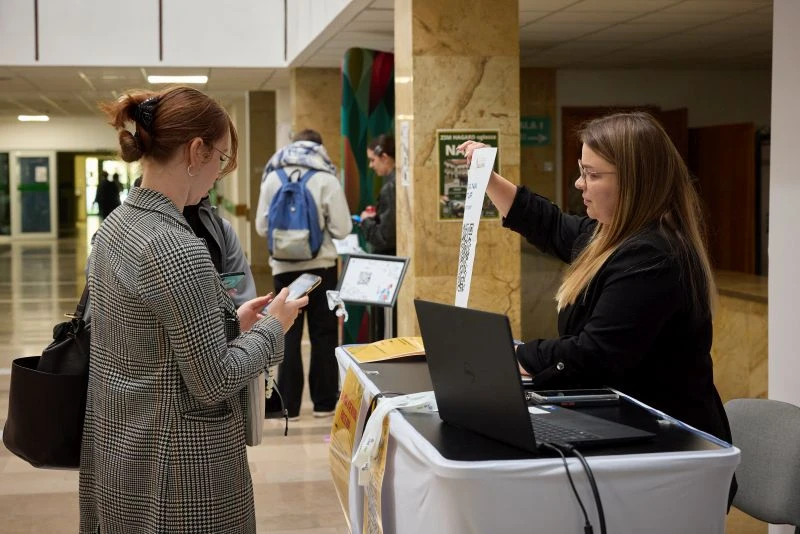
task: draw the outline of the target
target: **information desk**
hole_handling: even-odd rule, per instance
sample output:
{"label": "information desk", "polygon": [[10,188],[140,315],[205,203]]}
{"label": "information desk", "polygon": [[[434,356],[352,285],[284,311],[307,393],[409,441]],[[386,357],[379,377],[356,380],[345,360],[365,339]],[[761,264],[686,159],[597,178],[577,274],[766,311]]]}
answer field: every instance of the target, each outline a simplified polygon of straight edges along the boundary
{"label": "information desk", "polygon": [[[570,488],[561,457],[532,454],[442,422],[436,414],[392,412],[389,416],[389,441],[381,499],[384,533],[581,533],[585,520]],[[716,442],[679,423],[658,422],[659,418],[645,409],[626,401],[618,406],[590,408],[588,413],[634,425],[658,433],[656,440],[633,446],[596,449],[585,452],[598,484],[609,533],[652,534],[724,533],[728,489],[741,454],[737,448]],[[342,378],[351,367],[364,387],[355,443],[359,442],[369,401],[380,392],[413,393],[432,389],[425,361],[357,364],[342,347],[336,353]],[[569,458],[570,471],[596,533],[600,532],[596,507],[586,475],[576,458]],[[349,520],[353,533],[361,533],[364,513],[364,490],[358,486],[356,470],[351,468],[349,490]]]}

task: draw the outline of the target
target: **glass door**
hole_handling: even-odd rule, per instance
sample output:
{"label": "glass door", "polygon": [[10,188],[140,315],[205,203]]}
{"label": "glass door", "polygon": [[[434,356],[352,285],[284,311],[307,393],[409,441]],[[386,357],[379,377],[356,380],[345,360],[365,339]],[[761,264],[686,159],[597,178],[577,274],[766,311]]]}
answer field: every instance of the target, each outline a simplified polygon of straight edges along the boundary
{"label": "glass door", "polygon": [[56,237],[57,232],[56,203],[55,153],[51,152],[14,152],[11,157],[11,189],[16,194],[16,198],[12,199],[12,236],[29,238],[36,237]]}

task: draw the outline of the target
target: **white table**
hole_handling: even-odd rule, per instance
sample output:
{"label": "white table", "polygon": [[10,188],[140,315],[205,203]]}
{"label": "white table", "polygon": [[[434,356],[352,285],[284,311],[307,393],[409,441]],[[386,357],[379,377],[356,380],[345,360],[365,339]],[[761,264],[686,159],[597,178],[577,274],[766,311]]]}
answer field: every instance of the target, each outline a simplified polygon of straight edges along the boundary
{"label": "white table", "polygon": [[[384,533],[518,533],[575,534],[583,532],[583,517],[570,487],[560,458],[465,462],[448,460],[410,425],[402,413],[390,413],[390,438],[381,500]],[[663,453],[593,456],[588,458],[599,488],[609,533],[650,534],[699,534],[724,533],[728,490],[731,478],[740,459],[740,451],[734,447],[706,450]],[[369,400],[380,391],[343,348],[336,351],[341,377],[351,366],[365,387],[357,428],[362,429]],[[596,509],[588,481],[577,459],[569,458],[570,470],[596,533],[600,532]],[[360,534],[363,517],[364,489],[358,486],[355,470],[351,469],[349,496],[349,514],[353,534]],[[360,431],[356,436],[356,446],[360,439]]]}

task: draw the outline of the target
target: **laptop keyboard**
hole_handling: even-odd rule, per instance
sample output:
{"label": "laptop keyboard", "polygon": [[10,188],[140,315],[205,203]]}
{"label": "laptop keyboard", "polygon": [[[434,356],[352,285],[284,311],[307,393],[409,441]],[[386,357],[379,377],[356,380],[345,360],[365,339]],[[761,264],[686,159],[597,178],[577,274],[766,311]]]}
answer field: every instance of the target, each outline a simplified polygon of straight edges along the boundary
{"label": "laptop keyboard", "polygon": [[588,432],[553,424],[545,421],[543,417],[539,417],[531,416],[531,421],[533,426],[535,438],[537,442],[564,442],[568,443],[572,442],[601,438],[598,435]]}

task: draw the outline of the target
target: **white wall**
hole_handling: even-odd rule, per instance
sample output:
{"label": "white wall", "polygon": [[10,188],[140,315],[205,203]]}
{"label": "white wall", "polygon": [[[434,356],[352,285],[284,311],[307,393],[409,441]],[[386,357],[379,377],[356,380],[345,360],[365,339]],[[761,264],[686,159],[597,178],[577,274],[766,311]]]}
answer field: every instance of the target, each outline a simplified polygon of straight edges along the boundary
{"label": "white wall", "polygon": [[101,118],[60,118],[56,117],[45,123],[26,123],[20,122],[15,119],[0,119],[0,151],[19,150],[91,151],[100,150],[106,150],[115,151],[119,148],[117,132]]}
{"label": "white wall", "polygon": [[37,65],[97,65],[138,66],[158,63],[158,4],[154,2],[142,2],[134,4],[125,0],[84,0],[80,2],[59,0],[39,0],[38,20],[40,57]]}
{"label": "white wall", "polygon": [[286,26],[287,36],[287,63],[291,63],[343,10],[343,9],[354,0],[292,0],[287,3],[287,22]]}
{"label": "white wall", "polygon": [[687,107],[689,114],[689,126],[693,127],[744,122],[754,122],[758,127],[770,124],[770,99],[771,79],[769,70],[721,71],[693,70],[687,71],[640,70],[559,70],[556,77],[557,89],[557,106],[580,106],[637,105],[654,104],[666,110]]}
{"label": "white wall", "polygon": [[0,64],[34,63],[35,59],[34,13],[34,3],[30,0],[1,0],[0,5]]}
{"label": "white wall", "polygon": [[770,191],[769,274],[769,397],[800,406],[800,350],[797,343],[798,317],[797,311],[800,300],[800,252],[797,239],[797,230],[800,226],[797,219],[797,211],[800,204],[800,174],[798,170],[798,146],[800,142],[800,106],[797,99],[800,94],[800,64],[797,60],[797,52],[800,48],[800,35],[797,30],[800,23],[800,3],[795,0],[775,0],[773,34],[773,71]]}
{"label": "white wall", "polygon": [[[284,65],[284,0],[238,0],[224,3],[217,0],[165,0],[163,17],[164,51],[163,63],[168,65],[244,67],[275,67]],[[295,0],[289,0],[290,6]]]}
{"label": "white wall", "polygon": [[[38,0],[38,19],[39,60],[35,55],[33,0],[0,0],[0,65],[71,66],[257,67],[275,68],[284,66],[284,0],[238,0],[226,3],[215,0],[164,0],[161,20],[159,16],[158,1],[132,2],[128,0]],[[332,0],[324,4],[340,4],[344,0]],[[162,44],[164,57],[159,56]]]}

